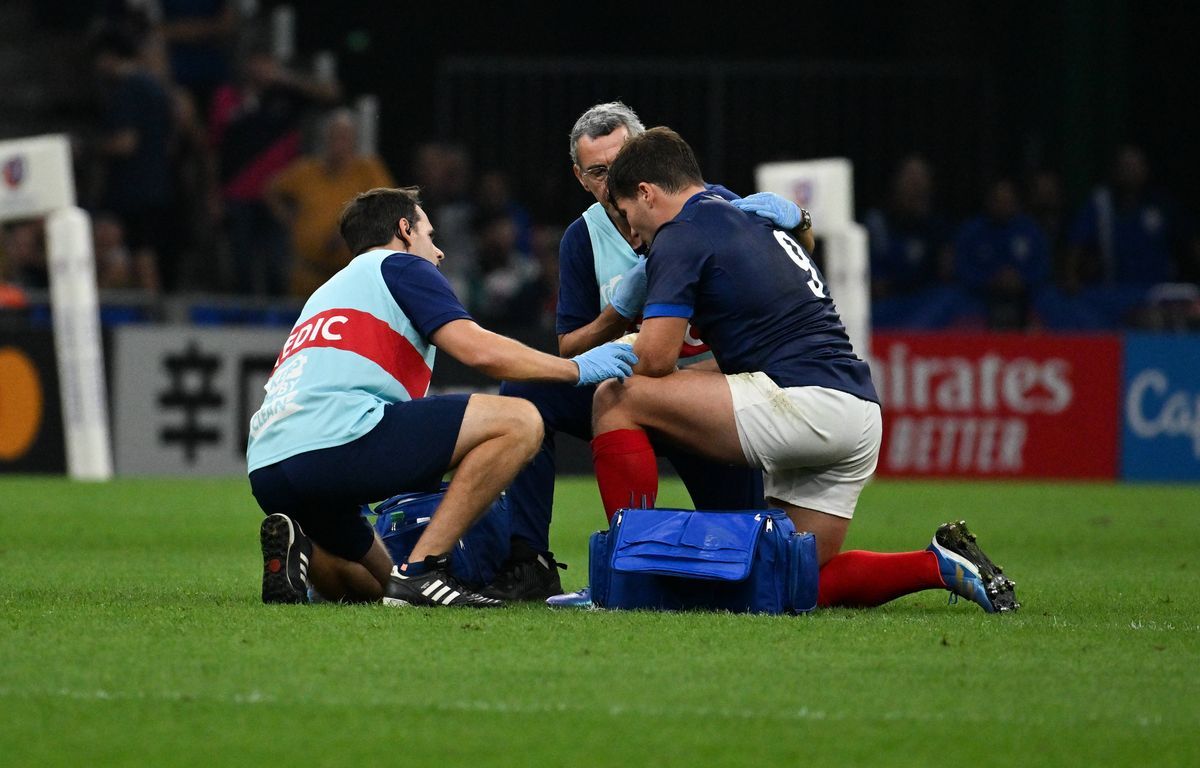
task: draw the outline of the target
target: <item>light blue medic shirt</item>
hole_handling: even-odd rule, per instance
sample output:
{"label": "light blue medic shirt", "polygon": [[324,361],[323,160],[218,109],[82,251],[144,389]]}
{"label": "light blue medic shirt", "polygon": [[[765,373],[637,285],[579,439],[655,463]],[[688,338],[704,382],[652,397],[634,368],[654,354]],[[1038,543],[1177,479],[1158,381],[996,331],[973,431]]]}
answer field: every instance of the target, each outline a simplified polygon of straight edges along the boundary
{"label": "light blue medic shirt", "polygon": [[[635,265],[639,257],[618,230],[601,204],[595,203],[564,231],[559,254],[560,277],[556,324],[556,331],[560,336],[590,324],[610,304],[613,293],[623,274]],[[684,367],[713,357],[707,345],[693,334],[693,329],[689,326],[680,354],[679,365]],[[720,185],[705,185],[708,191],[728,200],[738,199],[737,195]]]}
{"label": "light blue medic shirt", "polygon": [[346,444],[368,433],[382,418],[384,405],[423,397],[427,394],[437,351],[428,339],[438,328],[453,320],[471,318],[444,277],[431,262],[411,254],[376,250],[359,255],[310,296],[283,347],[266,386],[263,404],[251,419],[247,452],[248,472],[301,453]]}

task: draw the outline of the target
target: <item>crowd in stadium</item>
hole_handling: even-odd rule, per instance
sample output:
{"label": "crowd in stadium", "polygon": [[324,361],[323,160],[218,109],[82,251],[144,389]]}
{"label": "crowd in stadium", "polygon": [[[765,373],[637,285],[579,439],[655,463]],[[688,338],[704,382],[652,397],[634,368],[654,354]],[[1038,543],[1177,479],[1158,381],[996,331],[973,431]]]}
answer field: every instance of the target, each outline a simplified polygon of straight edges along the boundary
{"label": "crowd in stadium", "polygon": [[[552,324],[557,284],[557,243],[566,222],[544,221],[514,195],[512,180],[501,171],[475,169],[468,147],[433,142],[413,148],[413,178],[396,179],[382,158],[359,152],[357,116],[332,71],[303,71],[285,66],[259,31],[240,22],[232,3],[211,2],[209,16],[173,17],[173,9],[196,4],[161,3],[160,18],[115,11],[96,19],[87,50],[101,87],[92,135],[76,137],[80,203],[92,214],[99,288],[139,292],[150,297],[196,292],[301,300],[345,263],[349,255],[335,224],[342,204],[360,190],[400,183],[419,185],[447,258],[443,269],[473,313],[485,321]],[[1098,329],[1200,327],[1200,241],[1193,211],[1184,210],[1153,184],[1152,167],[1139,146],[1115,148],[1110,172],[1085,199],[1067,199],[1061,177],[1050,169],[980,182],[981,211],[957,221],[940,208],[936,167],[918,154],[899,159],[888,200],[868,201],[859,218],[869,234],[874,326],[883,328]],[[5,303],[19,305],[22,290],[46,288],[47,274],[40,221],[5,224],[0,241],[0,279]]]}
{"label": "crowd in stadium", "polygon": [[938,212],[933,170],[919,155],[904,159],[895,172],[891,200],[862,217],[870,238],[874,322],[877,326],[917,328],[971,326],[1013,330],[1039,326],[1078,331],[1125,327],[1197,327],[1200,296],[1200,241],[1191,218],[1151,184],[1150,168],[1144,151],[1129,144],[1116,149],[1111,172],[1083,201],[1066,200],[1060,177],[1051,171],[1035,172],[1025,179],[996,178],[982,188],[983,210],[961,222],[952,222]]}

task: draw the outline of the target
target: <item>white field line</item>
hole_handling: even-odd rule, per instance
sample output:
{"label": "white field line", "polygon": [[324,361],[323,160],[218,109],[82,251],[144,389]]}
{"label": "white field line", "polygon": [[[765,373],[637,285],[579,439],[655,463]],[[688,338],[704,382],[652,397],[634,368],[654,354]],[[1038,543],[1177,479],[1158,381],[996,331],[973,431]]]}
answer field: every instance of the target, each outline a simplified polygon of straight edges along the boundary
{"label": "white field line", "polygon": [[[915,711],[909,712],[833,712],[805,707],[775,711],[704,707],[677,707],[667,708],[624,704],[595,707],[577,703],[555,702],[547,703],[510,701],[464,700],[425,703],[422,708],[448,713],[474,713],[503,715],[600,714],[616,718],[639,717],[692,719],[699,718],[735,721],[822,722],[921,722],[1043,724],[1045,719],[992,711],[975,713],[962,710],[950,712]],[[197,694],[178,691],[127,691],[55,689],[17,689],[0,687],[0,700],[62,699],[75,701],[108,702],[138,701],[155,702],[200,702],[231,706],[275,706],[284,703],[279,697],[257,691],[225,695]],[[1143,715],[1126,722],[1099,713],[1065,718],[1058,724],[1112,724],[1141,727],[1155,727],[1164,725],[1162,715]],[[331,698],[307,698],[304,703],[336,707],[363,707],[363,701],[350,702]]]}

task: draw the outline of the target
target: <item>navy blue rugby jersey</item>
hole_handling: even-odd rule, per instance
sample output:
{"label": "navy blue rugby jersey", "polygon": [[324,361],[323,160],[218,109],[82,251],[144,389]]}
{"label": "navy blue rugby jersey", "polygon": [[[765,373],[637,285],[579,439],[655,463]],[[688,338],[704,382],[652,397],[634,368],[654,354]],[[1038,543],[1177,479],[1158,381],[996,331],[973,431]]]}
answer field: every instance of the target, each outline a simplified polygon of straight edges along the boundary
{"label": "navy blue rugby jersey", "polygon": [[647,259],[648,295],[643,317],[687,317],[711,348],[724,374],[763,371],[780,387],[819,386],[842,391],[878,404],[868,365],[855,354],[820,271],[790,235],[774,229],[765,218],[747,215],[713,194],[704,191],[690,198],[676,217],[658,230]]}
{"label": "navy blue rugby jersey", "polygon": [[[597,273],[597,256],[593,244],[595,233],[590,233],[588,222],[581,215],[566,230],[560,242],[559,259],[559,288],[556,321],[556,333],[560,335],[570,333],[594,321],[608,303],[604,288],[611,294],[612,287],[608,285],[613,274],[622,274],[637,262],[638,256],[625,242],[616,227],[609,219],[604,222],[611,231],[611,237],[625,248],[623,259],[612,254],[608,272],[601,278]],[[718,184],[706,184],[706,190],[729,200],[739,199],[735,193]]]}

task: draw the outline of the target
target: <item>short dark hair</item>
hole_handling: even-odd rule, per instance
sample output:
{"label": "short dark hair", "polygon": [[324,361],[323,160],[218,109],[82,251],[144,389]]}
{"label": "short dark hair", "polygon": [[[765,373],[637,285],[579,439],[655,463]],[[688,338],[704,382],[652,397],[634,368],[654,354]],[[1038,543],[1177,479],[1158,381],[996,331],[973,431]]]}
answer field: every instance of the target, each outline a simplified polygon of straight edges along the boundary
{"label": "short dark hair", "polygon": [[668,193],[674,193],[694,184],[704,184],[698,163],[691,148],[681,136],[670,128],[656,127],[626,141],[609,168],[607,179],[607,188],[610,199],[634,197],[638,183],[645,182],[655,184]]}
{"label": "short dark hair", "polygon": [[356,256],[374,248],[382,247],[391,241],[396,234],[399,220],[404,218],[415,228],[418,218],[417,208],[420,204],[419,187],[375,188],[358,195],[344,206],[339,219],[339,230],[351,253]]}

